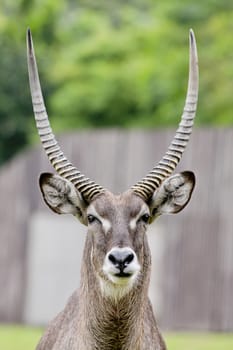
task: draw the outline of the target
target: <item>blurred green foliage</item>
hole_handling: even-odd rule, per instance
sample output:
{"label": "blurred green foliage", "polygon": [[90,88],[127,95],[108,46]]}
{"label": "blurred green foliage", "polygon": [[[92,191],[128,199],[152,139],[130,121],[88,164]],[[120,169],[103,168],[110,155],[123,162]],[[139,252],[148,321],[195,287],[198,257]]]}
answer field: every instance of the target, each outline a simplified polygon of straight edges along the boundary
{"label": "blurred green foliage", "polygon": [[181,113],[185,97],[188,73],[188,28],[194,28],[198,45],[200,69],[200,96],[196,125],[228,126],[233,124],[233,3],[228,0],[183,1],[173,0],[164,0],[160,2],[149,0],[79,0],[1,0],[0,7],[0,123],[0,164],[24,146],[34,142],[36,133],[33,120],[28,84],[25,50],[25,30],[29,25],[32,31],[46,104],[54,129],[60,131],[77,128],[104,127],[148,127],[173,126],[177,124]]}

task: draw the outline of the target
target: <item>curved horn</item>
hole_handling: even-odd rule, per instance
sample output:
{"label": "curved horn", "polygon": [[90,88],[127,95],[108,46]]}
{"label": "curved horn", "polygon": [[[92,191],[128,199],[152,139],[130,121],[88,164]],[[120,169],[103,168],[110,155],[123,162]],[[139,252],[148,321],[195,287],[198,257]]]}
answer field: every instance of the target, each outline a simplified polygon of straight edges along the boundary
{"label": "curved horn", "polygon": [[162,181],[170,175],[174,171],[180,160],[189,140],[192,130],[193,123],[196,111],[198,95],[198,61],[196,43],[194,33],[191,29],[190,31],[189,40],[190,44],[189,69],[189,76],[188,87],[185,104],[180,123],[173,140],[170,145],[167,152],[157,165],[143,179],[130,188],[137,194],[140,195],[143,199],[148,200],[150,199],[156,189],[161,185]]}
{"label": "curved horn", "polygon": [[77,189],[82,195],[85,201],[89,202],[96,196],[104,191],[104,188],[92,181],[79,172],[68,160],[63,153],[52,131],[46,110],[41,89],[36,61],[30,29],[27,30],[27,51],[28,67],[30,87],[33,107],[37,129],[44,149],[52,165],[58,174],[73,183]]}

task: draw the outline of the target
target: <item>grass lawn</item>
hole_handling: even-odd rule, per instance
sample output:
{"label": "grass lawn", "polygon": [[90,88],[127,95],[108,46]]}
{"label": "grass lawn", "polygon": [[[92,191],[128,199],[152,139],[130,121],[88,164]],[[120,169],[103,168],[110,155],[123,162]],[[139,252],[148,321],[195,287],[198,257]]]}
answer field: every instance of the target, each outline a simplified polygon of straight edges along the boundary
{"label": "grass lawn", "polygon": [[[167,344],[168,350],[233,350],[233,334],[225,334],[185,333],[165,333],[165,339]],[[0,350],[34,350],[37,343],[42,333],[42,329],[33,328],[29,327],[0,325]]]}
{"label": "grass lawn", "polygon": [[227,334],[205,333],[169,333],[164,335],[165,340],[168,348],[168,350],[233,350],[233,334]]}
{"label": "grass lawn", "polygon": [[12,325],[0,325],[0,350],[34,350],[40,338],[42,333],[42,329]]}

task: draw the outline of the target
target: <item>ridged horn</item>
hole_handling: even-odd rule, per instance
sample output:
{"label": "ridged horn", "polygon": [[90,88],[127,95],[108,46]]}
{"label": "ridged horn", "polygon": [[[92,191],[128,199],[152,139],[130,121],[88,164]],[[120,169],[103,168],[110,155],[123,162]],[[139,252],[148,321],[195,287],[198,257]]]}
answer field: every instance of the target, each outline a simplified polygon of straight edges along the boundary
{"label": "ridged horn", "polygon": [[101,186],[92,181],[84,175],[80,173],[80,171],[70,163],[62,151],[52,131],[46,110],[41,89],[35,55],[33,45],[32,37],[30,29],[27,30],[27,54],[29,78],[33,109],[37,128],[41,142],[51,164],[59,175],[73,183],[77,189],[82,195],[85,201],[90,202],[96,196],[105,191]]}
{"label": "ridged horn", "polygon": [[133,186],[131,188],[134,192],[146,200],[150,199],[154,192],[168,176],[170,176],[177,166],[188,143],[192,130],[193,123],[196,111],[198,96],[198,61],[197,50],[194,32],[190,29],[189,40],[189,75],[188,86],[185,104],[183,112],[179,126],[171,143],[167,151],[164,156],[154,168],[143,179]]}

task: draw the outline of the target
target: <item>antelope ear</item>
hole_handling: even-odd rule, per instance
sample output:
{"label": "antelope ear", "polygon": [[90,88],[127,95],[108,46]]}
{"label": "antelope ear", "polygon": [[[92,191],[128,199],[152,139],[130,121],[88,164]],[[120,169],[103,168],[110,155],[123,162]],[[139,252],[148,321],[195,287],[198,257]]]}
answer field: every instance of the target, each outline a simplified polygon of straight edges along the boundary
{"label": "antelope ear", "polygon": [[151,210],[152,220],[159,216],[163,214],[168,214],[177,213],[183,209],[186,206],[190,199],[195,185],[195,177],[194,173],[189,171],[184,172],[180,173],[167,178],[155,192],[149,205]]}
{"label": "antelope ear", "polygon": [[84,224],[84,215],[87,205],[84,201],[80,193],[76,189],[74,185],[69,181],[57,175],[49,173],[41,173],[39,180],[40,188],[45,202],[53,211],[59,214],[71,214],[78,217],[78,218]]}

